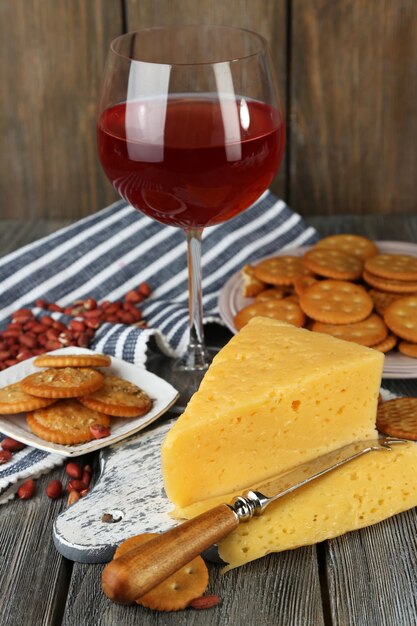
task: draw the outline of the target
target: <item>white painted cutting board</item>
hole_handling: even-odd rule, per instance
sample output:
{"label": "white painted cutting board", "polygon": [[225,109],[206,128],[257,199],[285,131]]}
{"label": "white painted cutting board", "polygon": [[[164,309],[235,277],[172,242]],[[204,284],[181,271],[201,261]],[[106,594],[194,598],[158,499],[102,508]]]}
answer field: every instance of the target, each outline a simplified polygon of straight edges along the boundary
{"label": "white painted cutting board", "polygon": [[[53,533],[54,542],[58,551],[68,559],[84,563],[106,562],[110,560],[118,544],[129,537],[146,532],[162,532],[177,524],[169,515],[169,511],[172,507],[165,495],[163,488],[160,460],[160,446],[174,419],[158,424],[135,436],[107,448],[100,453],[101,473],[97,482],[89,493],[58,516],[54,524]],[[120,521],[108,522],[109,517]]]}

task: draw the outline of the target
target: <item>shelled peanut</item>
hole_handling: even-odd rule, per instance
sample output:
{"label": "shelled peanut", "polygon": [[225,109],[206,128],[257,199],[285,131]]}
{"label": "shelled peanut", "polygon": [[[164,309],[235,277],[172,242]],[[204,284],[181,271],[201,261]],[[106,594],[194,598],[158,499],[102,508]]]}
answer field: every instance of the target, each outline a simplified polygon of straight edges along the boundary
{"label": "shelled peanut", "polygon": [[36,317],[30,309],[26,308],[19,309],[13,313],[11,321],[5,330],[0,333],[0,371],[19,362],[49,351],[68,346],[88,347],[96,331],[105,322],[116,323],[133,324],[143,328],[147,325],[142,319],[142,313],[138,305],[150,295],[151,289],[147,283],[143,283],[134,290],[128,291],[121,300],[113,302],[106,300],[100,303],[91,297],[77,301],[67,307],[62,307],[55,303],[51,303],[43,299],[36,300],[35,306],[51,312],[58,312],[72,317],[68,324],[54,319],[49,315],[41,315]]}

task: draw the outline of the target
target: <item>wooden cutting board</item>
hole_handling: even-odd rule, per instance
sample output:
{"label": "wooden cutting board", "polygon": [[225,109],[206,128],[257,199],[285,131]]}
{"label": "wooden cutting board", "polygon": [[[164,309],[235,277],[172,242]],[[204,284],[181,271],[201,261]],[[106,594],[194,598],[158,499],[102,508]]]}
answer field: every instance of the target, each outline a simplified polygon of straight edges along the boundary
{"label": "wooden cutting board", "polygon": [[168,514],[172,507],[167,498],[163,488],[160,460],[160,449],[162,442],[174,419],[155,425],[143,432],[129,439],[120,442],[101,451],[100,462],[101,472],[97,482],[89,493],[58,516],[53,526],[53,538],[57,550],[68,559],[84,563],[97,563],[110,561],[117,546],[128,537],[147,532],[162,532],[177,524]]}

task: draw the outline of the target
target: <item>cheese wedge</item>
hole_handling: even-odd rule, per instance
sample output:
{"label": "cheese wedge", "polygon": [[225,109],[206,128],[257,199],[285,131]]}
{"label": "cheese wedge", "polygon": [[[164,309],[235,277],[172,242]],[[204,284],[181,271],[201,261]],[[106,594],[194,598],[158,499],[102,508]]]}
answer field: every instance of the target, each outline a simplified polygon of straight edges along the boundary
{"label": "cheese wedge", "polygon": [[237,493],[254,484],[259,484],[287,469],[353,441],[376,436],[375,415],[383,365],[383,355],[376,351],[326,335],[298,328],[280,321],[259,317],[252,320],[217,355],[183,414],[168,433],[162,447],[162,468],[166,493],[177,509],[175,514],[181,517],[189,505],[221,495]]}
{"label": "cheese wedge", "polygon": [[[385,451],[373,452],[355,460],[325,476],[271,504],[260,517],[255,517],[247,523],[241,523],[231,535],[218,544],[219,556],[228,564],[224,571],[234,568],[273,552],[278,552],[320,542],[376,523],[417,505],[417,483],[414,478],[417,473],[417,444],[410,443]],[[192,517],[222,502],[233,502],[232,494],[195,504],[183,512],[185,517]]]}

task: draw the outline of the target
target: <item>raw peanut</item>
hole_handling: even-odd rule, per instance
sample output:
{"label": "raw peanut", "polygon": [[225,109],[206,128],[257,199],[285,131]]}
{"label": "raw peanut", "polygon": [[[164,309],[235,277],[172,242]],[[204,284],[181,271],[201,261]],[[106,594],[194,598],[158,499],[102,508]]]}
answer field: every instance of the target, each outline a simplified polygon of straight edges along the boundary
{"label": "raw peanut", "polygon": [[73,462],[68,462],[65,469],[67,474],[72,478],[79,480],[82,476],[82,472],[81,468],[77,463]]}
{"label": "raw peanut", "polygon": [[98,439],[102,438],[107,437],[110,435],[110,428],[107,427],[100,424],[92,424],[90,427],[90,432],[94,438]]}
{"label": "raw peanut", "polygon": [[115,315],[106,315],[105,319],[104,321],[113,323],[117,323],[119,320],[117,316]]}
{"label": "raw peanut", "polygon": [[24,324],[34,319],[33,316],[34,315],[25,315],[22,314],[18,315],[13,315],[12,319],[13,323],[22,324]]}
{"label": "raw peanut", "polygon": [[67,505],[70,506],[72,505],[80,499],[80,493],[74,490],[72,490],[69,494],[67,502]]}
{"label": "raw peanut", "polygon": [[21,442],[17,441],[10,437],[7,437],[2,440],[1,445],[2,449],[6,451],[12,452],[16,452],[21,450],[26,447],[26,444],[25,444]]}
{"label": "raw peanut", "polygon": [[89,334],[86,332],[82,332],[77,339],[77,342],[76,342],[79,347],[88,347],[90,338]]}
{"label": "raw peanut", "polygon": [[137,289],[138,292],[144,296],[147,297],[150,295],[151,291],[151,289],[148,283],[144,282],[142,283],[141,283]]}
{"label": "raw peanut", "polygon": [[88,471],[84,468],[84,469],[81,480],[87,487],[90,485],[91,477],[91,470],[90,472]]}
{"label": "raw peanut", "polygon": [[9,367],[18,363],[17,359],[9,359],[5,361],[6,365]]}
{"label": "raw peanut", "polygon": [[137,303],[142,301],[143,299],[139,293],[133,290],[132,290],[128,292],[127,292],[124,298],[125,302]]}
{"label": "raw peanut", "polygon": [[33,322],[29,324],[31,325],[29,326],[28,324],[29,329],[32,330],[33,333],[38,334],[46,332],[46,331],[48,327],[45,325],[39,322]]}
{"label": "raw peanut", "polygon": [[19,363],[20,362],[27,359],[32,357],[32,353],[26,350],[23,350],[17,353],[19,354],[16,355],[16,359]]}
{"label": "raw peanut", "polygon": [[33,348],[36,347],[37,343],[37,339],[35,335],[31,334],[24,334],[20,336],[20,343],[25,346],[29,348]]}
{"label": "raw peanut", "polygon": [[49,303],[47,308],[48,308],[49,311],[56,312],[62,312],[63,308],[58,305],[54,303]]}
{"label": "raw peanut", "polygon": [[7,359],[11,356],[9,350],[3,350],[1,351],[0,352],[0,361],[3,361]]}
{"label": "raw peanut", "polygon": [[88,486],[85,484],[80,480],[75,479],[71,479],[68,483],[67,488],[67,492],[71,492],[73,490],[80,492]]}
{"label": "raw peanut", "polygon": [[49,326],[47,327],[53,326],[54,320],[49,316],[45,316],[47,315],[40,317],[40,322],[45,326]]}
{"label": "raw peanut", "polygon": [[28,479],[22,483],[18,489],[17,493],[19,498],[24,500],[29,499],[34,495],[35,489],[35,483],[33,479]]}
{"label": "raw peanut", "polygon": [[87,328],[94,329],[94,330],[99,328],[101,324],[102,323],[98,320],[92,319],[86,319],[85,321],[85,325]]}
{"label": "raw peanut", "polygon": [[3,337],[6,338],[17,338],[20,334],[21,330],[20,330],[13,328],[7,328],[3,333]]}
{"label": "raw peanut", "polygon": [[79,492],[81,497],[84,497],[89,492],[89,488],[88,487]]}
{"label": "raw peanut", "polygon": [[28,308],[17,309],[13,314],[12,317],[13,318],[16,316],[26,316],[33,317],[32,311]]}
{"label": "raw peanut", "polygon": [[47,304],[49,303],[43,299],[37,299],[35,302],[35,306],[39,308],[43,308],[43,309],[47,308]]}
{"label": "raw peanut", "polygon": [[87,310],[93,310],[97,308],[97,303],[95,299],[91,297],[89,297],[85,300],[84,304],[84,308]]}
{"label": "raw peanut", "polygon": [[203,596],[193,599],[188,605],[189,608],[198,609],[208,609],[218,605],[220,601],[220,597],[216,595],[209,595],[207,596]]}
{"label": "raw peanut", "polygon": [[54,320],[53,324],[53,328],[58,331],[61,332],[63,332],[67,328],[65,324],[59,321],[55,320]]}
{"label": "raw peanut", "polygon": [[55,340],[58,338],[59,332],[60,331],[58,331],[52,327],[50,329],[49,327],[45,334],[48,340]]}
{"label": "raw peanut", "polygon": [[51,499],[57,499],[61,496],[62,492],[62,484],[60,480],[55,480],[56,479],[49,481],[49,482],[46,488],[46,495]]}
{"label": "raw peanut", "polygon": [[4,449],[2,450],[0,450],[0,465],[4,464],[8,462],[12,459],[12,455],[13,456],[11,451]]}
{"label": "raw peanut", "polygon": [[117,312],[121,307],[121,303],[117,302],[113,302],[115,303],[111,303],[107,308],[106,306],[106,314],[112,314]]}
{"label": "raw peanut", "polygon": [[70,329],[74,331],[81,332],[85,331],[85,327],[86,329],[84,322],[79,320],[71,320],[68,325]]}
{"label": "raw peanut", "polygon": [[94,319],[101,318],[103,314],[103,312],[102,310],[97,308],[97,309],[88,310],[83,313],[83,317],[86,319]]}
{"label": "raw peanut", "polygon": [[46,349],[51,351],[62,347],[62,344],[57,340],[49,340],[45,343],[45,347]]}
{"label": "raw peanut", "polygon": [[123,323],[126,324],[130,324],[137,320],[133,317],[130,313],[125,311],[121,311],[118,316],[119,320]]}

